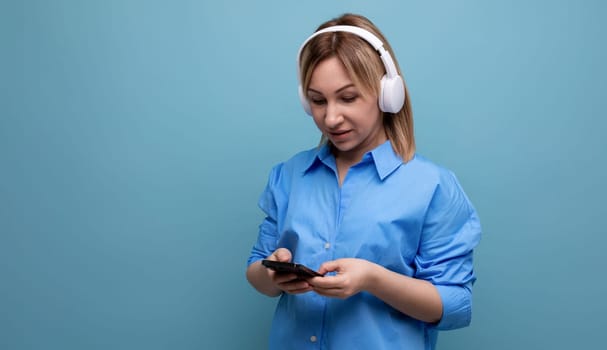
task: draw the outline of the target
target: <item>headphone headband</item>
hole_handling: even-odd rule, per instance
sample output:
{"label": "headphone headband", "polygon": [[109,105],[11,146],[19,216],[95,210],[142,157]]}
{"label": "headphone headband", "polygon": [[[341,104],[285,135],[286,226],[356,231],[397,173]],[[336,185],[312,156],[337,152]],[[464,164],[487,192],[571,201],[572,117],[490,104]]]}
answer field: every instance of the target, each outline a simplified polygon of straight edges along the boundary
{"label": "headphone headband", "polygon": [[[303,42],[298,52],[297,59],[297,72],[298,80],[301,80],[301,55],[304,48],[310,40],[321,34],[329,32],[346,32],[354,34],[368,42],[379,54],[386,71],[386,75],[381,80],[381,87],[379,99],[379,107],[383,112],[398,113],[404,104],[405,96],[404,83],[397,70],[394,62],[389,52],[385,49],[382,41],[375,35],[367,30],[356,26],[344,25],[337,25],[324,28],[314,33]],[[299,95],[303,106],[306,112],[311,115],[311,109],[303,91],[301,81],[299,82]]]}
{"label": "headphone headband", "polygon": [[297,65],[298,73],[300,73],[300,65],[301,53],[310,40],[321,34],[329,32],[346,32],[354,34],[360,37],[369,43],[379,53],[386,70],[387,76],[391,78],[397,76],[398,74],[396,67],[392,58],[388,51],[384,47],[383,42],[376,36],[372,33],[360,27],[347,25],[336,25],[319,30],[306,39],[300,47],[297,57]]}

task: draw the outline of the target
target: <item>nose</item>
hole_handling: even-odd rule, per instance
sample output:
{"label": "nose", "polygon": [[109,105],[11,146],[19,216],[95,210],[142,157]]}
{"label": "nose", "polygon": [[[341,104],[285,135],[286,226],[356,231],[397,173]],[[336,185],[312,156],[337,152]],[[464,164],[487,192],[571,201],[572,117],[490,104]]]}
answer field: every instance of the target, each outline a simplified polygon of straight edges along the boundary
{"label": "nose", "polygon": [[333,102],[327,102],[326,111],[324,121],[326,126],[330,128],[334,128],[340,124],[343,120],[343,116],[337,103]]}

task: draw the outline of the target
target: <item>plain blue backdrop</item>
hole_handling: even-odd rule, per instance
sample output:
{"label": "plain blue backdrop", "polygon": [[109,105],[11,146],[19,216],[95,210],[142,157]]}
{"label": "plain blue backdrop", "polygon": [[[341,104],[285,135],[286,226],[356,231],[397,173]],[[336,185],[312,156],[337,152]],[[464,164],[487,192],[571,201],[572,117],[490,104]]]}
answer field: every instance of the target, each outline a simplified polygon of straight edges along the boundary
{"label": "plain blue backdrop", "polygon": [[470,328],[441,333],[438,349],[563,349],[600,347],[607,309],[605,276],[607,147],[606,97],[607,85],[607,6],[602,1],[474,1],[320,1],[133,1],[48,1],[1,1],[0,7],[0,349],[264,349],[275,300],[258,295],[244,279],[245,264],[262,216],[256,205],[271,166],[300,150],[315,146],[320,136],[297,102],[295,56],[300,44],[321,22],[346,12],[364,13],[380,27],[393,46],[411,92],[419,152],[455,171],[482,218],[484,236],[475,256],[478,281],[475,287],[473,323]]}

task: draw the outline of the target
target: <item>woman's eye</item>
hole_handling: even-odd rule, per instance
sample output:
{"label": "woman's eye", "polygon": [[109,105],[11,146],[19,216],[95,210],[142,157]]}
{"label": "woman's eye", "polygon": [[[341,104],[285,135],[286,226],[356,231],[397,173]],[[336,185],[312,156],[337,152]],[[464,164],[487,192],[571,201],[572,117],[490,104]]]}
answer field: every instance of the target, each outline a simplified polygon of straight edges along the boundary
{"label": "woman's eye", "polygon": [[358,96],[344,96],[343,98],[342,96],[342,101],[344,101],[346,103],[351,103],[355,101],[357,97]]}
{"label": "woman's eye", "polygon": [[317,105],[321,105],[325,104],[326,101],[323,99],[317,99],[311,98],[310,100],[312,104]]}

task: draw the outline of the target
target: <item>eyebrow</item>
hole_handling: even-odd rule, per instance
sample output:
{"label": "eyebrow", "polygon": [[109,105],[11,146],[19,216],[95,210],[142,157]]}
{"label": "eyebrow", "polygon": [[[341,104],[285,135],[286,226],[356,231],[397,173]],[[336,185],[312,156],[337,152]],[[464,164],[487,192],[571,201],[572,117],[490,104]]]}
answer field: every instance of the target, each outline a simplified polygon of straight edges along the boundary
{"label": "eyebrow", "polygon": [[[350,83],[336,90],[335,93],[337,93],[341,92],[341,91],[351,87],[355,87],[356,86],[352,83]],[[311,88],[308,88],[308,91],[311,92],[317,93],[322,95],[322,93],[321,92]]]}

